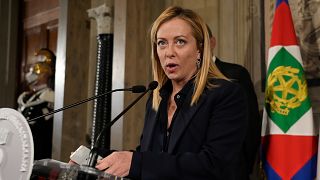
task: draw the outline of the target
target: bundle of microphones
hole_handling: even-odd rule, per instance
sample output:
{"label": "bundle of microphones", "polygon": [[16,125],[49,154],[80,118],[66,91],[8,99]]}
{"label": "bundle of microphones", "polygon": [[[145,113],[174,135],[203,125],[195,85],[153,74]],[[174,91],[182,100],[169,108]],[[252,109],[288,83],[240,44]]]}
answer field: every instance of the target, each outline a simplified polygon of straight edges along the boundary
{"label": "bundle of microphones", "polygon": [[132,86],[131,88],[117,89],[112,90],[86,99],[80,101],[66,106],[55,110],[46,114],[37,117],[32,119],[28,120],[29,123],[35,121],[39,119],[53,114],[62,111],[79,105],[84,103],[104,96],[118,91],[130,91],[133,93],[142,93],[130,104],[120,113],[102,129],[95,140],[93,148],[90,151],[90,157],[88,165],[89,166],[94,168],[97,161],[98,155],[97,149],[98,151],[98,147],[100,140],[101,134],[109,128],[123,115],[133,106],[147,93],[157,88],[159,82],[155,81],[150,82],[147,89],[145,86],[141,85]]}

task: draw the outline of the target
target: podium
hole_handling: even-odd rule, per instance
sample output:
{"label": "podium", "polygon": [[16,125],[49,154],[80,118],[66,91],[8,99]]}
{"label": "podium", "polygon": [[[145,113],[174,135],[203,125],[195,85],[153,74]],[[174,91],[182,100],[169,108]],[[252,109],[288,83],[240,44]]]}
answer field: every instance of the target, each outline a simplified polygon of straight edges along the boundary
{"label": "podium", "polygon": [[51,159],[46,159],[35,161],[33,161],[34,157],[34,145],[31,131],[27,121],[21,113],[13,109],[7,108],[0,108],[0,180],[25,180],[29,179],[34,180],[121,180],[127,180],[129,179],[114,176],[103,172],[91,167],[85,166],[73,165],[55,160]]}
{"label": "podium", "polygon": [[45,159],[41,160],[35,161],[33,167],[31,175],[30,180],[130,180],[128,179],[115,176],[103,172],[91,167],[75,165],[66,163],[51,159]]}

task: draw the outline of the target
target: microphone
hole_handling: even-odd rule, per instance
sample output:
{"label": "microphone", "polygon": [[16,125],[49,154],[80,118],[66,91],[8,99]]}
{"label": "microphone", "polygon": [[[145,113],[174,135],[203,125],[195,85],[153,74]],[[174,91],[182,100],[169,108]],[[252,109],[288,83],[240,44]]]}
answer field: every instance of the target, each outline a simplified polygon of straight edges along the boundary
{"label": "microphone", "polygon": [[26,120],[29,122],[27,123],[32,122],[44,117],[48,116],[61,111],[74,107],[84,103],[101,97],[112,93],[114,92],[121,91],[131,91],[133,93],[141,93],[146,91],[146,87],[142,85],[138,85],[134,86],[130,87],[132,88],[116,89],[112,90],[101,94],[99,95],[94,96],[87,99],[85,99],[80,101],[66,106],[52,111],[43,115],[39,116],[29,120]]}
{"label": "microphone", "polygon": [[103,132],[109,128],[124,114],[133,106],[148,92],[153,90],[158,86],[158,82],[157,81],[153,81],[148,85],[148,89],[147,89],[130,104],[120,113],[111,121],[102,129],[97,137],[93,147],[90,152],[89,167],[93,167],[94,168],[96,163],[97,163],[98,154],[97,152],[100,139],[101,136]]}

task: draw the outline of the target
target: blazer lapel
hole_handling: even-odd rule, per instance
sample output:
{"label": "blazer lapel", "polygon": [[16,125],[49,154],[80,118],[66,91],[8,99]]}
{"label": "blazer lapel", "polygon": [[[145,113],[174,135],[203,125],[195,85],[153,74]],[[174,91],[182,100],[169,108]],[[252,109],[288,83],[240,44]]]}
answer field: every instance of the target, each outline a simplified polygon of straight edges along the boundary
{"label": "blazer lapel", "polygon": [[150,113],[148,115],[146,119],[144,130],[141,145],[141,151],[147,151],[149,148],[152,138],[153,133],[157,118],[158,113],[151,109],[150,108]]}
{"label": "blazer lapel", "polygon": [[[194,115],[203,103],[205,99],[206,98],[202,97],[199,99],[198,103],[190,107],[190,104],[192,96],[192,90],[191,93],[188,94],[188,99],[186,99],[177,117],[175,118],[177,118],[171,134],[170,141],[168,147],[168,153],[172,153],[178,141],[187,127]],[[205,94],[201,95],[204,96],[204,95]]]}

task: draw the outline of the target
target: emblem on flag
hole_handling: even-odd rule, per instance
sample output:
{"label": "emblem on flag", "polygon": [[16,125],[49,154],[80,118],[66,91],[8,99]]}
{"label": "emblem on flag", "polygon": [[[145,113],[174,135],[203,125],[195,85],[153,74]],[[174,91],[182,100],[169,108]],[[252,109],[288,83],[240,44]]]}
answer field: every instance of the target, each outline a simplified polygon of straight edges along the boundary
{"label": "emblem on flag", "polygon": [[304,113],[310,108],[310,102],[308,97],[307,99],[307,86],[306,81],[303,74],[303,68],[299,62],[284,48],[281,48],[276,54],[268,68],[268,77],[267,81],[265,106],[269,116],[270,116],[272,121],[275,123],[285,132],[298,120],[299,120]]}

